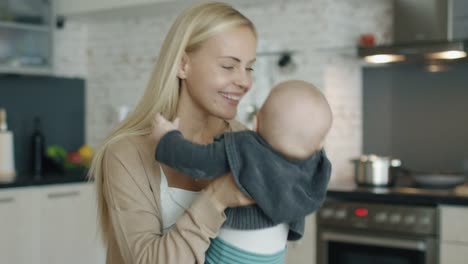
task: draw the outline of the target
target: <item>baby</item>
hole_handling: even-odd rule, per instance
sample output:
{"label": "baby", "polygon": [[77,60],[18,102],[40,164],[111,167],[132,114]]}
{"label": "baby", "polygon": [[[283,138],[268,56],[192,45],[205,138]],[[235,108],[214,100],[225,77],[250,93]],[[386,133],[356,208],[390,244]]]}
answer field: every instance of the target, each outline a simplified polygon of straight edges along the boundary
{"label": "baby", "polygon": [[236,254],[246,253],[239,249],[249,241],[238,241],[235,237],[246,237],[233,235],[227,230],[256,230],[263,229],[277,232],[273,227],[282,227],[287,234],[281,243],[283,250],[287,240],[298,240],[303,236],[305,216],[316,211],[324,200],[331,171],[331,165],[322,148],[332,122],[332,114],[328,102],[321,92],[311,84],[303,81],[292,80],[280,83],[274,87],[254,118],[253,131],[228,132],[216,138],[213,143],[205,145],[193,143],[185,139],[178,129],[178,120],[171,123],[158,114],[155,116],[152,136],[158,143],[156,151],[156,159],[160,162],[176,169],[194,178],[203,179],[218,177],[230,170],[240,190],[255,201],[256,205],[237,208],[230,208],[225,211],[227,219],[218,237],[214,239],[207,253],[207,263],[219,261],[219,250],[227,247],[229,252],[236,251]]}

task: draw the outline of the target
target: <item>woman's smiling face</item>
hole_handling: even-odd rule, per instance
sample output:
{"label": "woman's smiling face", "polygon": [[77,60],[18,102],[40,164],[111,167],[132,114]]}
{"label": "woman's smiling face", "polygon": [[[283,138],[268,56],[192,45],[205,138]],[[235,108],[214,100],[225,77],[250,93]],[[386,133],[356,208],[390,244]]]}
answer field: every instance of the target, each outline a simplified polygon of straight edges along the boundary
{"label": "woman's smiling face", "polygon": [[181,95],[187,97],[191,101],[195,111],[199,111],[227,120],[235,118],[239,102],[252,85],[252,76],[253,66],[256,56],[256,37],[249,27],[238,27],[218,34],[212,37],[202,44],[200,48],[186,56],[180,70],[179,75],[183,83]]}

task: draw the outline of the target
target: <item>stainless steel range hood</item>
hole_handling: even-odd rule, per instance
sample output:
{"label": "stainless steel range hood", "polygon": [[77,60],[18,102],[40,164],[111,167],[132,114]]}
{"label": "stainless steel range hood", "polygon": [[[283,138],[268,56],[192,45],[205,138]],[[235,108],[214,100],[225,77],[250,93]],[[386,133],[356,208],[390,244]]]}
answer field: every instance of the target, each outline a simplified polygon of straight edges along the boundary
{"label": "stainless steel range hood", "polygon": [[359,47],[358,52],[359,56],[364,58],[369,62],[382,62],[405,61],[428,60],[454,59],[465,58],[468,52],[468,1],[464,0],[394,0],[394,44],[382,46],[363,47]]}

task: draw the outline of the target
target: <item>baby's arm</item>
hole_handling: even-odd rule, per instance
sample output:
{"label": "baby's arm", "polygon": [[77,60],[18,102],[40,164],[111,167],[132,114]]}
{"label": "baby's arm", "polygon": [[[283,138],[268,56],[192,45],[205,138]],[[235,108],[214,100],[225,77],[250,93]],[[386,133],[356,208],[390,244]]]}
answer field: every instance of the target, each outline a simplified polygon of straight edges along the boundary
{"label": "baby's arm", "polygon": [[[194,178],[207,179],[223,175],[230,170],[225,149],[224,140],[216,140],[212,143],[205,145],[193,143],[185,139],[179,130],[177,124],[172,124],[158,114],[155,118],[155,123],[153,127],[153,138],[158,142],[155,155],[155,158],[160,162],[176,169]],[[155,127],[161,124],[160,128]]]}

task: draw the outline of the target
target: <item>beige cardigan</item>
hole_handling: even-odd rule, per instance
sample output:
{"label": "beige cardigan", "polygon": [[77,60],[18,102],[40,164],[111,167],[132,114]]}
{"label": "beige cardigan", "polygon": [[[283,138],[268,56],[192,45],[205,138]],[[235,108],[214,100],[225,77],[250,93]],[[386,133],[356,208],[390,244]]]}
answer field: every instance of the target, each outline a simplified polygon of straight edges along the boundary
{"label": "beige cardigan", "polygon": [[[202,192],[171,230],[163,235],[163,230],[160,200],[160,174],[159,165],[154,158],[155,146],[150,142],[148,137],[136,136],[123,139],[109,147],[105,154],[103,164],[104,173],[103,182],[103,192],[108,208],[111,224],[108,240],[107,263],[112,264],[176,264],[205,263],[205,252],[209,246],[211,238],[216,236],[225,219],[225,215],[218,212],[206,193]],[[245,129],[240,123],[233,121],[229,123],[233,131]]]}

